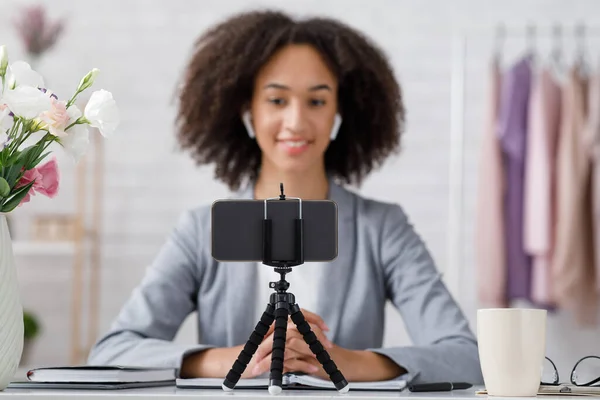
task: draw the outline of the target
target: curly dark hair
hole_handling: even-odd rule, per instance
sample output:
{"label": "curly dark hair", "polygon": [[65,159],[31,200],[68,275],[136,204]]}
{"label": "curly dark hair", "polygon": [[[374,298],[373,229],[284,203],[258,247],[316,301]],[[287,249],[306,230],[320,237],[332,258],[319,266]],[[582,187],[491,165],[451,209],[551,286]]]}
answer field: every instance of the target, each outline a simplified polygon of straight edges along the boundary
{"label": "curly dark hair", "polygon": [[178,107],[176,122],[177,136],[181,149],[189,151],[197,165],[215,163],[215,177],[233,189],[239,188],[245,179],[256,180],[261,163],[261,151],[256,141],[248,136],[241,120],[240,112],[250,104],[256,73],[281,48],[290,44],[308,44],[317,49],[338,80],[338,105],[343,121],[336,139],[329,146],[325,154],[325,167],[332,176],[346,183],[360,184],[366,175],[381,164],[391,154],[399,150],[405,115],[400,88],[385,54],[366,37],[352,28],[334,19],[320,17],[296,20],[280,11],[266,10],[236,14],[212,27],[195,42],[194,51],[177,93]]}

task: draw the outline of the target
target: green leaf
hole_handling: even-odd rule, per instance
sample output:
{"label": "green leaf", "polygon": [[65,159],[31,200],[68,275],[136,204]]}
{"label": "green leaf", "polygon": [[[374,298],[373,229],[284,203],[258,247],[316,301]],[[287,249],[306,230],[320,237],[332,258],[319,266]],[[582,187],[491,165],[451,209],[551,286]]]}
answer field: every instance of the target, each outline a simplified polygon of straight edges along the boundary
{"label": "green leaf", "polygon": [[31,164],[31,168],[33,168],[37,167],[40,162],[43,162],[41,161],[49,155],[47,154],[53,153],[50,151],[48,151],[46,152],[40,156]]}
{"label": "green leaf", "polygon": [[38,319],[34,314],[29,311],[23,311],[24,333],[24,339],[31,339],[36,337],[41,329]]}
{"label": "green leaf", "polygon": [[39,163],[38,158],[43,150],[44,147],[36,144],[26,148],[10,157],[8,164],[7,171],[5,177],[11,188],[15,185],[23,169],[26,171],[31,169]]}
{"label": "green leaf", "polygon": [[2,177],[0,177],[0,198],[5,198],[9,196],[10,192],[10,186],[6,180]]}
{"label": "green leaf", "polygon": [[7,168],[7,172],[5,178],[12,189],[12,187],[14,187],[24,165],[25,164],[21,161],[20,161],[16,163]]}
{"label": "green leaf", "polygon": [[24,166],[26,170],[33,168],[31,165],[33,161],[37,159],[37,158],[43,150],[43,147],[39,145],[33,145],[23,150],[18,159],[18,160],[23,162],[23,166]]}
{"label": "green leaf", "polygon": [[15,150],[6,161],[5,165],[7,165],[7,166],[15,163],[18,159],[20,157],[21,151]]}
{"label": "green leaf", "polygon": [[13,210],[19,205],[22,200],[27,194],[29,189],[34,185],[34,180],[26,185],[17,189],[14,193],[12,197],[2,205],[0,212],[9,212]]}

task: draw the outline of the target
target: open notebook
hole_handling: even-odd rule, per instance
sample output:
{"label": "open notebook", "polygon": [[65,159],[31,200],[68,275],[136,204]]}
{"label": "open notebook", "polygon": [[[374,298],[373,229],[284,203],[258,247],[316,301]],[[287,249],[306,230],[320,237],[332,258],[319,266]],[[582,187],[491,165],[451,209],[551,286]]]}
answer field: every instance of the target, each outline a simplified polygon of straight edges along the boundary
{"label": "open notebook", "polygon": [[[282,389],[329,389],[336,390],[334,384],[329,380],[325,380],[307,375],[288,373],[283,375]],[[391,380],[387,381],[367,382],[350,382],[350,390],[370,390],[401,391],[406,387],[407,383],[403,380]],[[177,379],[176,384],[178,388],[198,389],[203,388],[207,389],[222,388],[223,379],[203,378],[193,378],[189,379]],[[240,379],[236,385],[236,389],[268,389],[269,378],[256,378],[254,379]]]}

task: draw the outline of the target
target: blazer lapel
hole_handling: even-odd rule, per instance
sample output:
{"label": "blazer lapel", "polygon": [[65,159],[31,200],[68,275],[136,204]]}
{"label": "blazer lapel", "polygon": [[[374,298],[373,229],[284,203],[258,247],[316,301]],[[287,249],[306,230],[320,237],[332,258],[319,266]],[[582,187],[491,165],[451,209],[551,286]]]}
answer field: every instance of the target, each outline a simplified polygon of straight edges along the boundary
{"label": "blazer lapel", "polygon": [[218,267],[226,269],[227,277],[226,287],[227,299],[227,343],[234,345],[244,344],[248,339],[258,321],[255,320],[255,315],[257,296],[258,292],[257,265],[255,262],[224,262]]}
{"label": "blazer lapel", "polygon": [[350,278],[353,273],[356,240],[355,229],[355,199],[351,193],[339,186],[330,179],[329,186],[329,199],[337,203],[338,219],[338,257],[324,266],[328,270],[323,272],[317,293],[319,306],[316,311],[323,319],[330,329],[326,336],[335,343],[341,319],[345,301],[348,295],[347,290]]}

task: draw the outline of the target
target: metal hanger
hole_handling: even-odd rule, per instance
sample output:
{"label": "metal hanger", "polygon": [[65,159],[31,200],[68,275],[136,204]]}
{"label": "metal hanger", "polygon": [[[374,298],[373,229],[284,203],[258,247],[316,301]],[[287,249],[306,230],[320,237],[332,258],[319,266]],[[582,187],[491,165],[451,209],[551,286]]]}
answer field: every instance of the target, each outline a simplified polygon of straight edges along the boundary
{"label": "metal hanger", "polygon": [[538,66],[537,54],[536,49],[536,28],[534,24],[530,23],[526,29],[526,47],[527,45],[526,53],[532,70],[536,70]]}
{"label": "metal hanger", "polygon": [[576,46],[576,53],[575,62],[581,74],[586,75],[590,70],[590,69],[586,54],[586,45],[585,41],[586,35],[586,29],[585,24],[581,23],[576,26],[575,30]]}
{"label": "metal hanger", "polygon": [[554,73],[560,76],[564,73],[565,67],[563,63],[562,50],[562,29],[561,25],[557,23],[552,30],[552,48],[550,56],[550,66]]}
{"label": "metal hanger", "polygon": [[504,23],[499,23],[496,28],[495,38],[494,43],[494,55],[493,53],[494,61],[500,66],[502,59],[502,51],[504,43],[506,36],[506,29]]}
{"label": "metal hanger", "polygon": [[532,56],[536,55],[535,54],[535,46],[536,32],[536,28],[533,24],[529,24],[526,29],[527,52]]}

